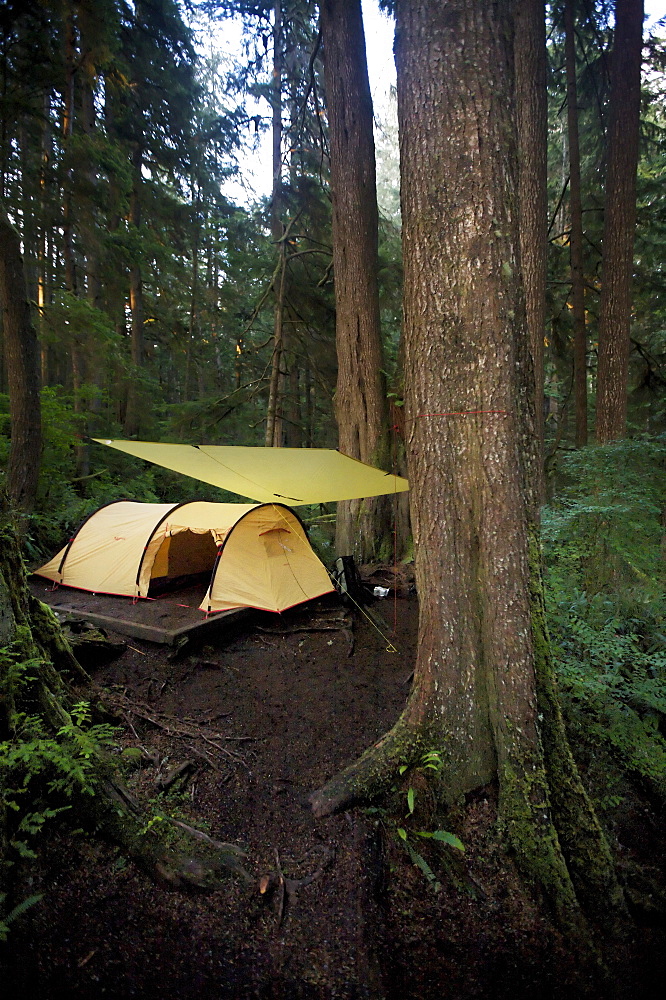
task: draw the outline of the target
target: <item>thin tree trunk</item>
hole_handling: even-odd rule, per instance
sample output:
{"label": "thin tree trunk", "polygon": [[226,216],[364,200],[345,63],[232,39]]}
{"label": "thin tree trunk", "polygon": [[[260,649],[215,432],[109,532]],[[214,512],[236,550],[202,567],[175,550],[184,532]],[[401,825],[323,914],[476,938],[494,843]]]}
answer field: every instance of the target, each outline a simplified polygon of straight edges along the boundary
{"label": "thin tree trunk", "polygon": [[[52,156],[51,136],[49,127],[51,98],[49,91],[45,89],[43,97],[43,114],[42,139],[40,161],[40,216],[38,250],[38,278],[37,299],[39,331],[43,334],[44,309],[47,303],[48,269],[49,262],[46,220],[47,216],[48,190],[48,169]],[[43,335],[40,361],[41,381],[42,386],[49,385],[49,358],[48,347],[43,341]]]}
{"label": "thin tree trunk", "polygon": [[616,0],[614,40],[611,68],[610,120],[608,135],[608,162],[605,198],[601,296],[600,301],[596,412],[596,436],[599,444],[622,438],[626,433],[633,262],[636,207],[636,173],[638,160],[642,39],[644,7],[643,0]]}
{"label": "thin tree trunk", "polygon": [[[289,372],[288,411],[286,434],[286,442],[289,447],[301,448],[303,441],[303,432],[301,402],[301,379],[296,354],[292,347],[290,360],[288,368]],[[294,340],[292,335],[292,345]]]}
{"label": "thin tree trunk", "polygon": [[[338,370],[335,404],[340,451],[350,457],[385,468],[390,458],[389,423],[381,339],[378,280],[378,221],[372,99],[370,94],[360,0],[323,0],[320,7],[331,153],[331,185],[333,208],[333,252]],[[390,504],[385,497],[339,504],[336,529],[336,551],[341,554],[354,554],[360,561],[393,557]]]}
{"label": "thin tree trunk", "polygon": [[283,387],[282,368],[284,361],[284,318],[286,295],[287,267],[286,250],[283,238],[282,143],[282,83],[284,68],[282,9],[282,0],[275,0],[273,7],[273,65],[271,91],[272,115],[272,169],[271,236],[276,248],[278,263],[274,285],[275,300],[274,311],[273,350],[269,383],[265,439],[266,447],[276,447],[281,445],[281,396]]}
{"label": "thin tree trunk", "polygon": [[575,412],[575,442],[577,447],[585,447],[588,439],[587,406],[587,350],[583,253],[583,237],[577,91],[573,0],[565,0],[565,50],[567,85],[567,108],[570,191],[570,251],[572,310],[574,333],[574,390]]}
{"label": "thin tree trunk", "polygon": [[[64,154],[67,158],[73,132],[74,120],[75,69],[76,43],[74,16],[72,7],[69,1],[66,5],[65,22],[65,78],[62,131]],[[72,172],[70,167],[65,172],[63,187],[63,254],[65,269],[65,288],[74,295],[77,291],[77,277],[74,253],[74,237],[72,203]]]}
{"label": "thin tree trunk", "polygon": [[281,443],[280,438],[281,420],[280,413],[282,388],[283,384],[282,371],[284,348],[284,320],[285,290],[287,266],[285,245],[282,241],[279,246],[279,272],[276,277],[277,287],[275,301],[273,344],[273,350],[269,388],[265,441],[266,447],[279,447]]}
{"label": "thin tree trunk", "polygon": [[38,199],[36,195],[34,162],[35,158],[32,139],[28,126],[29,121],[27,116],[23,116],[19,128],[19,139],[21,170],[21,232],[24,256],[24,266],[26,278],[26,289],[28,302],[36,302],[38,290],[37,238],[37,217]]}
{"label": "thin tree trunk", "polygon": [[277,243],[281,239],[282,231],[282,80],[284,64],[282,16],[282,0],[275,0],[273,11],[273,64],[271,93],[272,115],[272,173],[271,232],[273,241]]}
{"label": "thin tree trunk", "polygon": [[[78,12],[81,58],[78,72],[80,103],[80,133],[91,141],[96,132],[95,87],[96,66],[95,61],[95,43],[94,32],[97,25],[90,17],[90,13],[85,4],[80,4]],[[95,214],[91,211],[81,227],[86,270],[86,296],[89,303],[95,308],[100,308],[102,295],[100,272],[99,245]],[[98,173],[89,148],[87,155],[90,165],[86,173],[86,178],[91,194],[90,198],[94,201],[94,193],[98,183]]]}
{"label": "thin tree trunk", "polygon": [[199,227],[200,193],[198,186],[193,183],[192,204],[192,210],[194,230],[193,236],[190,305],[188,329],[188,344],[187,348],[184,395],[185,401],[193,398],[191,383],[192,379],[192,357],[198,335],[198,314],[199,304],[198,299],[199,241],[200,231]]}
{"label": "thin tree trunk", "polygon": [[[131,360],[136,372],[144,367],[144,312],[141,262],[135,257],[129,268],[129,301],[131,320]],[[137,143],[132,156],[133,182],[130,206],[130,224],[137,234],[141,224],[141,198],[143,151],[141,145]],[[132,378],[128,387],[127,404],[125,420],[125,433],[129,436],[134,436],[139,433],[141,404],[139,389],[136,378]]]}
{"label": "thin tree trunk", "polygon": [[41,417],[39,383],[39,349],[36,332],[32,323],[21,256],[20,239],[2,206],[0,206],[0,302],[2,306],[4,353],[10,400],[10,425],[11,441],[7,469],[7,490],[13,502],[24,510],[31,510],[34,505],[37,491],[41,454]]}
{"label": "thin tree trunk", "polygon": [[[95,390],[89,401],[80,400],[79,409],[83,417],[82,435],[84,439],[77,446],[77,476],[84,480],[90,473],[90,448],[87,442],[88,436],[96,434],[95,421],[101,410],[101,382],[103,367],[101,358],[94,357],[97,345],[91,343],[91,337],[87,336],[81,347],[80,356],[84,362],[83,370],[79,374],[82,383],[88,383]],[[81,56],[79,69],[77,74],[80,106],[79,121],[79,133],[92,141],[96,127],[96,119],[94,95],[95,67],[93,56],[94,46],[94,26],[89,19],[89,11],[82,4],[78,10],[78,20]],[[100,309],[102,296],[98,238],[96,230],[96,217],[94,211],[88,211],[87,216],[80,224],[80,232],[85,259],[86,299],[93,308]],[[91,165],[86,172],[86,180],[91,192],[95,191],[98,179],[95,166]],[[87,154],[89,163],[92,159],[90,148]],[[94,194],[91,199],[94,203]]]}

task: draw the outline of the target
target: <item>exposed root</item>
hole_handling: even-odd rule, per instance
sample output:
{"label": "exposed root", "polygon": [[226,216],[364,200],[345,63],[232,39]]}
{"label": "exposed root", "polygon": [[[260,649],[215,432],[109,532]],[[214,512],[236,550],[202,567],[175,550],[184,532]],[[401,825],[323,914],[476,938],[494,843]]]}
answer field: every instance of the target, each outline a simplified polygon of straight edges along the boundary
{"label": "exposed root", "polygon": [[270,895],[276,892],[277,900],[276,931],[280,929],[288,906],[295,902],[298,890],[310,884],[321,876],[331,864],[335,856],[333,850],[324,847],[321,856],[321,862],[318,868],[302,878],[290,878],[284,872],[278,849],[275,847],[276,870],[259,878],[259,891],[261,895]]}
{"label": "exposed root", "polygon": [[541,716],[541,735],[553,820],[570,876],[584,911],[596,922],[617,936],[626,922],[627,913],[623,895],[617,878],[609,846],[582,782],[569,745],[560,704],[547,627],[546,612],[539,568],[541,558],[538,537],[533,530],[530,539],[532,626],[535,656],[537,699]]}
{"label": "exposed root", "polygon": [[[110,768],[92,796],[83,794],[76,805],[80,816],[94,827],[95,832],[117,844],[146,874],[163,882],[173,888],[211,891],[218,887],[224,875],[235,874],[248,883],[252,878],[239,861],[245,853],[235,845],[220,842],[186,824],[167,816],[149,816]],[[177,827],[172,836],[166,836],[166,827]],[[197,840],[196,849],[192,850],[191,839]],[[106,765],[100,760],[100,770],[106,770]]]}
{"label": "exposed root", "polygon": [[413,763],[428,747],[426,731],[416,729],[404,722],[404,714],[390,731],[360,757],[322,787],[311,794],[309,799],[314,815],[319,818],[327,816],[359,803],[369,801],[388,790],[396,777],[400,766]]}

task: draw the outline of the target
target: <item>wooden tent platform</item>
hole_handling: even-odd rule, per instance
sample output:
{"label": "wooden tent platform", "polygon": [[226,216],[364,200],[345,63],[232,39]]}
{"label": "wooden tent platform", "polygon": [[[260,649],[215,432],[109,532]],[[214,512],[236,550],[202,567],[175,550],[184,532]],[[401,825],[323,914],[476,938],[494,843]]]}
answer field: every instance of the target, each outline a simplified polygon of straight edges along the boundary
{"label": "wooden tent platform", "polygon": [[131,598],[96,594],[61,586],[53,590],[49,581],[33,576],[30,580],[30,588],[35,597],[50,606],[59,617],[66,619],[83,619],[108,630],[124,635],[175,647],[185,640],[208,638],[247,615],[251,609],[238,609],[213,613],[207,617],[198,607],[204,597],[205,585],[189,586],[163,594],[154,599],[142,599],[133,604]]}

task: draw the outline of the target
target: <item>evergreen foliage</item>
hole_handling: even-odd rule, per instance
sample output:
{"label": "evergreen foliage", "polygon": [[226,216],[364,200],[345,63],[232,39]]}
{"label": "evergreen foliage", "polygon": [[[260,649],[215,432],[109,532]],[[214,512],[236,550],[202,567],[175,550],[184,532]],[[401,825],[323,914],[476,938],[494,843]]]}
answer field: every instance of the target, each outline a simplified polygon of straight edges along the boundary
{"label": "evergreen foliage", "polygon": [[[654,434],[663,431],[664,338],[664,284],[662,270],[656,261],[662,254],[664,203],[664,50],[663,29],[657,28],[645,45],[641,118],[641,144],[637,180],[637,211],[628,402],[629,432]],[[550,469],[557,461],[561,449],[574,439],[572,382],[573,342],[569,248],[571,225],[569,202],[568,142],[566,123],[566,83],[564,65],[563,3],[549,5],[548,70],[549,115],[549,276],[546,336],[546,423],[548,462]],[[588,344],[587,363],[590,427],[592,420],[597,363],[599,300],[602,280],[601,259],[607,155],[608,104],[610,92],[609,69],[613,40],[612,4],[576,4],[576,45],[584,246],[585,314]]]}
{"label": "evergreen foliage", "polygon": [[663,799],[666,795],[666,620],[663,511],[666,506],[666,442],[662,439],[633,440],[568,454],[562,465],[562,488],[544,513],[543,534],[549,620],[567,720],[575,735],[572,745],[589,757],[602,748],[612,756],[615,768],[639,777]]}

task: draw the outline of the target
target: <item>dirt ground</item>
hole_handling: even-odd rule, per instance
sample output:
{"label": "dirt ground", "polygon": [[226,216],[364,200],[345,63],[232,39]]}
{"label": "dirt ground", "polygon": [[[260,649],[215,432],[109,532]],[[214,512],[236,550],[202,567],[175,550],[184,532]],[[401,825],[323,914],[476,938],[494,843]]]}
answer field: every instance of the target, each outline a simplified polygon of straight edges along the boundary
{"label": "dirt ground", "polygon": [[[447,818],[447,828],[461,838],[466,851],[411,838],[433,878],[429,880],[396,834],[396,821],[383,813],[355,810],[317,821],[308,807],[307,795],[381,736],[397,718],[408,692],[416,642],[416,598],[405,598],[394,601],[376,601],[371,609],[385,621],[377,626],[329,597],[279,616],[255,614],[202,648],[185,649],[176,658],[165,648],[131,638],[125,652],[110,664],[90,668],[94,680],[123,717],[122,741],[128,784],[154,814],[165,812],[219,840],[243,847],[246,878],[232,874],[213,892],[182,891],[150,879],[115,847],[91,835],[62,830],[49,838],[28,891],[45,895],[14,927],[3,959],[6,996],[50,1000],[78,997],[321,1000],[466,1000],[470,998],[661,997],[664,971],[664,913],[650,905],[650,873],[663,884],[663,829],[651,803],[633,791],[631,817],[613,826],[614,850],[647,884],[634,898],[634,918],[624,942],[606,950],[607,973],[552,927],[544,901],[526,889],[497,842],[494,788],[479,791]],[[186,770],[165,791],[159,788],[182,763]]]}

